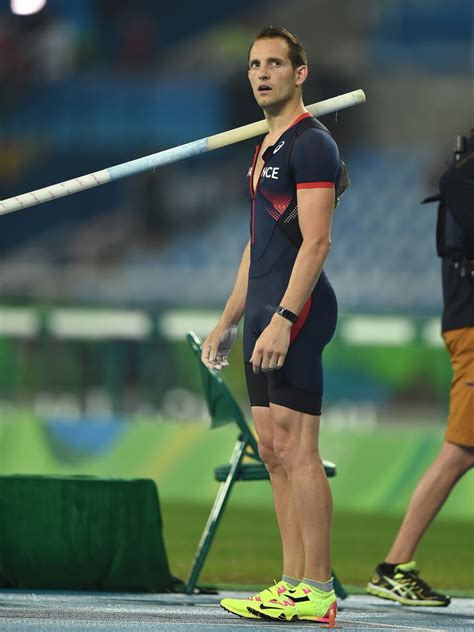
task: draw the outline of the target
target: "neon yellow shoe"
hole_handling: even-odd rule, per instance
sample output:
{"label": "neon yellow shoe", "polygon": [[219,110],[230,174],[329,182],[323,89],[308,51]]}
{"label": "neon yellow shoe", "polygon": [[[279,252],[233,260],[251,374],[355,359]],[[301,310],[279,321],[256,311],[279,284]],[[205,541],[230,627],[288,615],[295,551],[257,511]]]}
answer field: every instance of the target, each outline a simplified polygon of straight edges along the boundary
{"label": "neon yellow shoe", "polygon": [[286,591],[282,597],[273,599],[259,603],[254,603],[248,608],[251,613],[264,619],[288,621],[295,621],[300,620],[327,623],[331,626],[334,624],[337,613],[337,607],[336,596],[333,590],[329,592],[325,592],[312,587],[304,583],[300,583],[297,587]]}
{"label": "neon yellow shoe", "polygon": [[226,598],[220,601],[221,607],[230,612],[244,618],[253,619],[261,618],[259,614],[254,614],[248,610],[248,606],[253,605],[257,607],[262,602],[278,598],[292,588],[294,587],[284,581],[275,582],[273,586],[266,588],[262,591],[245,599]]}

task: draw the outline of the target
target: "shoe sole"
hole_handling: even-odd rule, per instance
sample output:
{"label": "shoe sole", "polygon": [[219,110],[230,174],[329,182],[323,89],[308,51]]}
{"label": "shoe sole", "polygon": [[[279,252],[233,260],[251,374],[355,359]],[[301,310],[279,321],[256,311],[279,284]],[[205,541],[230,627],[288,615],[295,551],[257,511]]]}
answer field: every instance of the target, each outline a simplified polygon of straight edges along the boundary
{"label": "shoe sole", "polygon": [[437,601],[423,600],[424,601],[406,599],[393,594],[391,591],[376,586],[372,584],[368,584],[366,588],[367,593],[380,598],[397,602],[403,605],[421,607],[447,607],[450,602],[446,603]]}
{"label": "shoe sole", "polygon": [[265,613],[258,611],[252,607],[248,607],[248,611],[253,614],[258,618],[270,621],[276,621],[291,622],[297,620],[297,615],[294,615],[290,620],[282,613],[275,617],[273,617]]}
{"label": "shoe sole", "polygon": [[257,614],[252,612],[251,613],[249,607],[248,610],[247,608],[249,617],[245,614],[242,614],[238,612],[234,611],[227,607],[221,604],[220,603],[221,608],[230,613],[244,619],[250,619],[254,620],[256,619],[260,619],[260,616]]}
{"label": "shoe sole", "polygon": [[273,617],[267,614],[257,610],[251,607],[248,607],[248,611],[253,614],[258,618],[271,621],[293,622],[298,621],[309,621],[323,623],[330,623],[333,625],[335,620],[335,616],[331,621],[331,617],[327,616],[323,617],[300,617],[296,614],[292,616],[289,620],[284,613],[280,613],[277,617]]}

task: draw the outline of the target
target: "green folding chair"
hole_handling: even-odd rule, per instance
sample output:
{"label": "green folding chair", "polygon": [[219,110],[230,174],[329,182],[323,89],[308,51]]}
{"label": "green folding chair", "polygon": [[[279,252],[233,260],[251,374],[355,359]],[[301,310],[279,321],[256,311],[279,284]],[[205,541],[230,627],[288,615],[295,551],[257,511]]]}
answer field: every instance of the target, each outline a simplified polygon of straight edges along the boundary
{"label": "green folding chair", "polygon": [[[258,453],[257,441],[248,424],[238,404],[218,371],[208,369],[201,361],[201,339],[193,332],[188,332],[187,340],[196,358],[200,371],[204,394],[211,420],[211,428],[215,428],[226,424],[233,423],[237,425],[239,432],[229,463],[218,466],[214,472],[215,479],[221,483],[220,487],[199,542],[185,586],[185,593],[190,594],[194,591],[196,584],[230,495],[233,485],[237,481],[269,480],[269,475]],[[347,594],[333,571],[335,591],[340,598],[346,598]],[[336,476],[336,465],[328,461],[322,461],[328,478]],[[248,461],[243,462],[244,457],[248,457]]]}

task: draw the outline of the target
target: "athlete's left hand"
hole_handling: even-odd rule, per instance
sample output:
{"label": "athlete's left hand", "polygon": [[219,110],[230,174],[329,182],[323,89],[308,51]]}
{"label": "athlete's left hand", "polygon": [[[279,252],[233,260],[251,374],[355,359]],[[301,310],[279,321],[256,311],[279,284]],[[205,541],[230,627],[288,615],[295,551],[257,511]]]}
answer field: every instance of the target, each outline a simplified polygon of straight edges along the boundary
{"label": "athlete's left hand", "polygon": [[286,319],[280,316],[275,314],[269,324],[263,331],[257,340],[250,360],[253,366],[254,373],[271,371],[282,367],[289,347],[292,323]]}

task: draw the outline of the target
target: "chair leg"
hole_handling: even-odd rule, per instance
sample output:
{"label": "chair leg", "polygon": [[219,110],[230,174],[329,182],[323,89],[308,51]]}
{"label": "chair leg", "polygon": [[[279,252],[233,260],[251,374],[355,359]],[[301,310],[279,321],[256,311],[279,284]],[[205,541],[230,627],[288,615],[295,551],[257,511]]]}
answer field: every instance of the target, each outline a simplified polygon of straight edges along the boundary
{"label": "chair leg", "polygon": [[346,599],[348,595],[335,573],[333,569],[332,570],[333,580],[333,584],[336,595],[342,599]]}
{"label": "chair leg", "polygon": [[206,558],[219,523],[230,495],[231,490],[236,478],[248,442],[240,438],[235,447],[231,459],[231,467],[225,482],[221,484],[219,491],[214,503],[201,537],[185,586],[185,593],[192,594],[194,590],[203,565]]}

